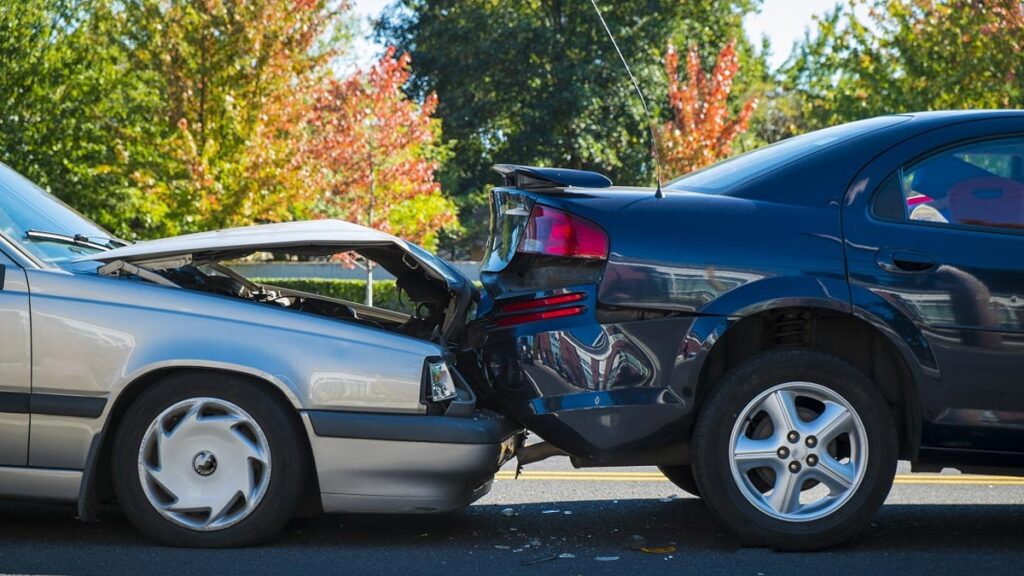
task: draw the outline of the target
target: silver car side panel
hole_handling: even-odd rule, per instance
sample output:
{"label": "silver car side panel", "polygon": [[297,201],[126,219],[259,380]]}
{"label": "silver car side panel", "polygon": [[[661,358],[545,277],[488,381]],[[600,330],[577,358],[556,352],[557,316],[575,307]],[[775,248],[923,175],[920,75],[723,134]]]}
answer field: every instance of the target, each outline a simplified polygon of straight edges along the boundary
{"label": "silver car side panel", "polygon": [[[30,313],[28,287],[23,269],[0,252],[0,264],[5,265],[4,284],[0,292],[0,391],[15,401],[11,404],[27,404],[28,395],[31,391]],[[27,462],[29,442],[29,414],[23,410],[19,412],[0,412],[0,465],[24,466]]]}
{"label": "silver car side panel", "polygon": [[16,467],[0,467],[0,496],[9,497],[38,498],[65,501],[75,501],[78,497],[82,475],[82,471],[53,469],[40,469]]}
{"label": "silver car side panel", "polygon": [[466,506],[487,493],[504,454],[501,444],[459,444],[320,437],[315,434],[308,416],[302,414],[310,440],[321,493],[321,501],[325,512],[393,513],[435,512],[459,509]]}
{"label": "silver car side panel", "polygon": [[113,278],[48,269],[27,271],[32,294],[33,390],[37,393],[109,397],[102,417],[94,419],[35,414],[31,420],[30,466],[81,469],[85,464],[92,436],[99,432],[117,397],[132,381],[155,370],[173,367],[209,367],[251,374],[277,386],[296,409],[337,409],[418,414],[426,411],[420,400],[424,358],[443,354],[437,345],[383,330],[244,300],[155,285],[127,278]]}

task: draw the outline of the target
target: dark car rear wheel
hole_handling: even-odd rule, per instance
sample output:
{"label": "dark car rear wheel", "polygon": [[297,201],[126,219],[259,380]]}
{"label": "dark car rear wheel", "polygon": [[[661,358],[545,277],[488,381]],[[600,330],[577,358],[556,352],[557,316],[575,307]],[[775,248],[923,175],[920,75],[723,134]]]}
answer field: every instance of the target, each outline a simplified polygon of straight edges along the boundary
{"label": "dark car rear wheel", "polygon": [[700,497],[700,491],[694,478],[692,466],[683,465],[675,465],[673,466],[659,466],[659,469],[666,478],[682,490],[694,496]]}
{"label": "dark car rear wheel", "polygon": [[271,392],[235,376],[198,372],[173,374],[154,384],[133,402],[120,425],[113,445],[112,472],[116,496],[126,516],[140,531],[168,545],[198,547],[226,547],[254,545],[273,536],[290,520],[297,507],[309,468],[302,442],[302,430],[285,405]]}
{"label": "dark car rear wheel", "polygon": [[731,370],[710,394],[699,416],[694,438],[694,474],[705,502],[741,536],[745,543],[787,550],[814,550],[844,541],[867,525],[887,496],[894,477],[897,459],[897,433],[888,405],[874,384],[853,367],[837,358],[809,349],[764,352]]}

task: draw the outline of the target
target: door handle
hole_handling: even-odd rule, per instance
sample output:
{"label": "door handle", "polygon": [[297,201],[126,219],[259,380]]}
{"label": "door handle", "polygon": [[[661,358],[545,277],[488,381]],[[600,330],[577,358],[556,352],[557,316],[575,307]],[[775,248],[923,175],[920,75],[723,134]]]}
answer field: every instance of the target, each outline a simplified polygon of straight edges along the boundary
{"label": "door handle", "polygon": [[909,250],[880,249],[876,254],[876,263],[882,269],[891,273],[903,274],[924,273],[935,269],[938,265],[938,260],[930,254]]}
{"label": "door handle", "polygon": [[6,267],[4,264],[0,264],[0,290],[3,290],[5,283],[5,275]]}

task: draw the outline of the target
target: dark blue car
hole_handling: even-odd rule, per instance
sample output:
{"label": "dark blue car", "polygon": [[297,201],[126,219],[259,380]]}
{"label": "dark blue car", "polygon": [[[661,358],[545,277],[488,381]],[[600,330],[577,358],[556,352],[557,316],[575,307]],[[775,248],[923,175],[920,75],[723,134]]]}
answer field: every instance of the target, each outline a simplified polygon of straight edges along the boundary
{"label": "dark blue car", "polygon": [[472,333],[474,363],[486,400],[547,441],[521,450],[523,462],[563,452],[578,466],[656,465],[681,488],[698,495],[748,542],[786,549],[817,549],[846,539],[868,523],[891,488],[898,458],[911,461],[915,470],[958,469],[1012,474],[1024,464],[1024,111],[983,111],[926,113],[880,117],[818,131],[762,148],[670,182],[661,195],[649,188],[615,187],[598,173],[499,165],[505,183],[491,192],[491,235],[481,277],[487,293]]}

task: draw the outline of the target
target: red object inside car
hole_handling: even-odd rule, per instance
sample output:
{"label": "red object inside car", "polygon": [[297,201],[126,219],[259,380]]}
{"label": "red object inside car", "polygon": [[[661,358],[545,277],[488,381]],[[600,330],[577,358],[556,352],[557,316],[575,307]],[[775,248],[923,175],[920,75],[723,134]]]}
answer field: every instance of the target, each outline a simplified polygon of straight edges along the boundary
{"label": "red object inside car", "polygon": [[949,189],[948,204],[953,219],[956,223],[1005,227],[1024,227],[1024,184],[1010,179],[993,176],[989,177],[975,178],[958,183]]}

